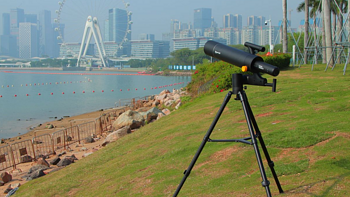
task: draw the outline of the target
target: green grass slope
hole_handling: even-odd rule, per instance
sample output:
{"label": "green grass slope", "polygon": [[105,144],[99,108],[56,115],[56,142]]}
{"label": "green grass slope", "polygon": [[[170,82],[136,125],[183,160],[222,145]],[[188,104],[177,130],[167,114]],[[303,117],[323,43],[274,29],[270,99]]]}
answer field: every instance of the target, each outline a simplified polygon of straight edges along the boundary
{"label": "green grass slope", "polygon": [[[263,156],[272,195],[289,196],[350,196],[350,131],[349,127],[350,109],[350,76],[342,74],[341,66],[336,67],[334,71],[324,72],[324,65],[318,65],[311,71],[310,66],[283,71],[277,78],[277,93],[272,93],[269,87],[248,86],[246,93],[271,157],[273,161],[285,194],[280,195],[269,169]],[[158,196],[172,196],[183,177],[183,172],[189,165],[228,91],[199,97],[171,114],[127,136],[86,158],[57,172],[52,173],[22,185],[15,196]],[[266,196],[265,190],[261,185],[261,177],[252,146],[239,143],[212,143],[208,142],[179,194],[181,196]],[[227,139],[248,137],[249,134],[240,102],[235,100],[233,95],[211,135],[211,139]],[[264,75],[271,82],[271,77]]]}

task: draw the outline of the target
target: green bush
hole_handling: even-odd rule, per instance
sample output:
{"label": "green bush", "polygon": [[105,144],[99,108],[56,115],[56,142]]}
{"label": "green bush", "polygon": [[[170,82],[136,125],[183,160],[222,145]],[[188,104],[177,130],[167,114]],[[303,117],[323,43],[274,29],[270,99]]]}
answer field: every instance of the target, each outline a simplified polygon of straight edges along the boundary
{"label": "green bush", "polygon": [[261,55],[261,56],[266,63],[273,65],[281,69],[285,69],[289,67],[291,56],[290,54],[281,53],[279,54],[275,54],[271,56],[267,55]]}

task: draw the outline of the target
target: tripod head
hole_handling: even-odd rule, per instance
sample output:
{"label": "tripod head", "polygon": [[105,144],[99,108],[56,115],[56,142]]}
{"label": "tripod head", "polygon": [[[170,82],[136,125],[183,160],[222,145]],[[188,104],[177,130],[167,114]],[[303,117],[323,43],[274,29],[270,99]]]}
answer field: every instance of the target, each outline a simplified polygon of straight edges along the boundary
{"label": "tripod head", "polygon": [[254,55],[260,51],[265,51],[265,47],[264,47],[247,42],[246,41],[244,45],[249,48],[249,53],[240,50],[211,40],[209,40],[204,47],[204,52],[208,55],[219,59],[237,66],[241,67],[243,72],[249,71],[253,73],[252,75],[246,75],[239,77],[234,77],[234,76],[243,74],[233,74],[232,79],[233,93],[237,94],[238,90],[243,90],[243,84],[251,85],[266,86],[271,86],[274,93],[276,89],[276,79],[273,80],[273,83],[267,83],[267,78],[262,78],[260,73],[266,73],[273,76],[277,76],[279,73],[279,68],[275,66],[265,63],[261,57]]}

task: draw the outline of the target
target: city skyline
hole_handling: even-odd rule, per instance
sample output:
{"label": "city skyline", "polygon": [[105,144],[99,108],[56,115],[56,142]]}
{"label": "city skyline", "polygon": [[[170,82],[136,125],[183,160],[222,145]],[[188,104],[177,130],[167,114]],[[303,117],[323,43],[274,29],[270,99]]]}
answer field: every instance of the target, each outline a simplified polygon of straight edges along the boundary
{"label": "city skyline", "polygon": [[[130,5],[129,10],[133,13],[132,38],[133,40],[137,40],[140,34],[154,34],[157,40],[161,40],[163,32],[164,33],[170,32],[170,28],[171,20],[178,20],[182,23],[193,23],[194,21],[193,10],[200,8],[212,8],[212,16],[219,27],[223,27],[223,16],[227,14],[237,14],[242,15],[243,22],[243,26],[246,26],[248,16],[263,16],[267,19],[271,18],[272,25],[277,26],[279,21],[282,20],[282,0],[271,0],[269,4],[263,3],[261,1],[253,0],[243,2],[239,1],[235,1],[219,0],[215,2],[194,0],[188,1],[180,0],[176,2],[172,2],[169,7],[169,2],[165,1],[158,2],[154,0],[152,0],[145,2],[136,2],[136,0],[129,0]],[[15,0],[11,1],[7,1],[0,9],[0,13],[9,13],[12,8],[21,8],[25,10],[25,14],[37,14],[43,10],[48,10],[52,12],[52,22],[56,17],[55,10],[59,9],[58,1],[50,0],[34,0],[30,1],[20,0]],[[296,6],[301,2],[289,1],[287,10],[291,10],[292,27],[297,27],[303,18],[304,13],[296,13]],[[253,3],[255,8],[248,8]],[[291,17],[288,13],[288,19]],[[71,0],[74,1],[80,2],[77,0]],[[256,7],[260,8],[257,11]],[[242,10],[247,10],[242,12]]]}

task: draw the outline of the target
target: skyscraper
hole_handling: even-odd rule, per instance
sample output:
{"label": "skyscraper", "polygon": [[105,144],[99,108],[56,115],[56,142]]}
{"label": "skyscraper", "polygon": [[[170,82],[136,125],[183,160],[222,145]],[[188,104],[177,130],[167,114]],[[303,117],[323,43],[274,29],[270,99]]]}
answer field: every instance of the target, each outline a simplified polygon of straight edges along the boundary
{"label": "skyscraper", "polygon": [[38,56],[38,34],[37,25],[32,23],[20,23],[19,26],[19,57],[22,58],[27,59]]}
{"label": "skyscraper", "polygon": [[234,16],[231,14],[226,14],[225,16],[224,14],[223,21],[223,28],[233,28],[234,26]]}
{"label": "skyscraper", "polygon": [[18,57],[18,52],[19,34],[19,24],[23,22],[24,22],[24,10],[22,9],[17,8],[15,9],[11,9],[10,14],[10,35],[13,36],[16,41],[16,45],[14,49],[12,49],[16,51],[11,51],[12,56],[14,57]]}
{"label": "skyscraper", "polygon": [[[109,33],[109,40],[107,41],[113,41],[119,44],[127,33],[127,39],[130,40],[131,40],[131,34],[126,32],[128,27],[128,14],[126,10],[123,10],[118,8],[114,8],[109,10],[109,29],[108,27]],[[132,27],[128,28],[131,29],[131,28]]]}
{"label": "skyscraper", "polygon": [[203,36],[204,30],[211,27],[212,19],[212,13],[210,8],[200,8],[194,10],[194,29],[199,31],[197,36]]}
{"label": "skyscraper", "polygon": [[37,22],[38,19],[36,14],[24,14],[24,22],[27,22],[37,24],[38,20]]}
{"label": "skyscraper", "polygon": [[2,35],[10,35],[10,14],[8,13],[3,13],[2,16],[2,28],[3,30]]}
{"label": "skyscraper", "polygon": [[242,15],[237,14],[233,16],[233,27],[239,29],[237,30],[242,30]]}
{"label": "skyscraper", "polygon": [[54,57],[54,46],[53,41],[54,43],[53,33],[54,29],[52,28],[51,19],[51,11],[45,10],[39,12],[39,28],[38,26],[39,34],[39,55],[40,57],[44,55],[46,55],[50,57]]}

